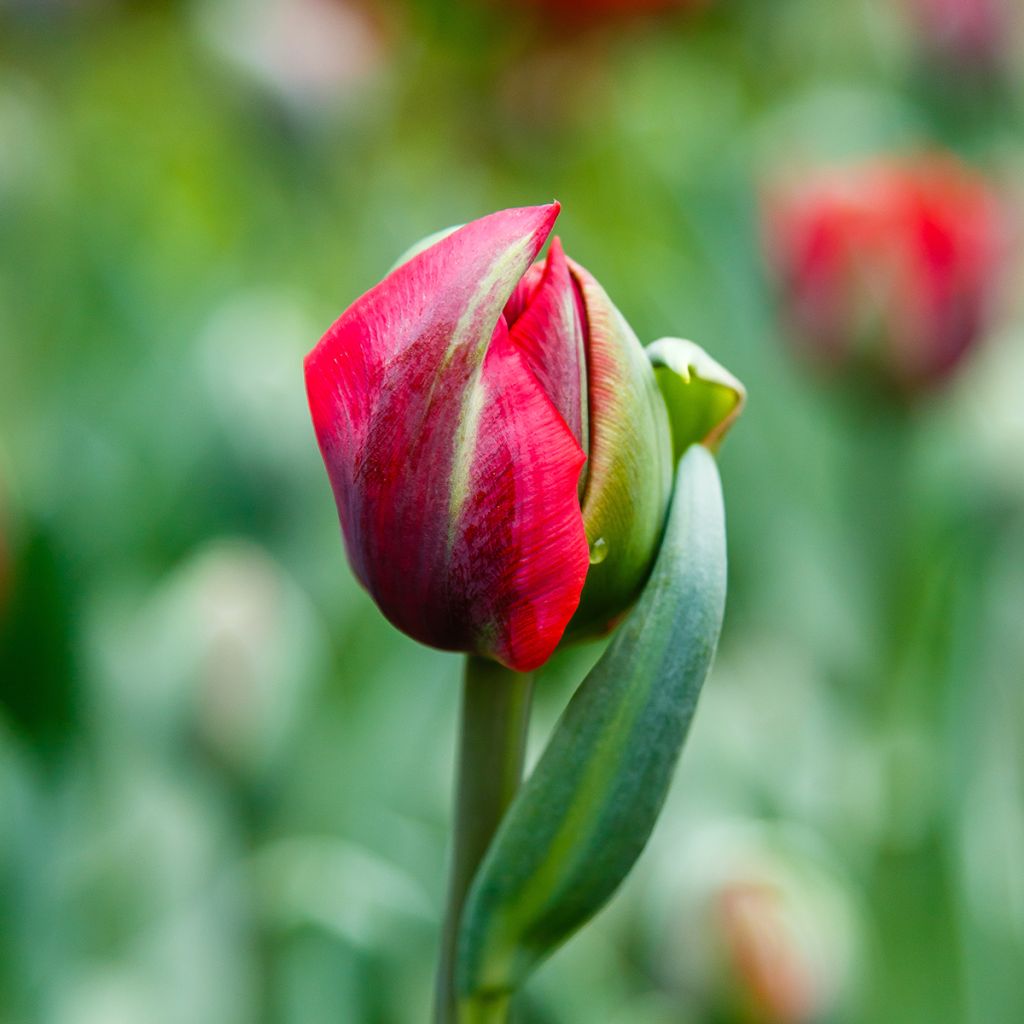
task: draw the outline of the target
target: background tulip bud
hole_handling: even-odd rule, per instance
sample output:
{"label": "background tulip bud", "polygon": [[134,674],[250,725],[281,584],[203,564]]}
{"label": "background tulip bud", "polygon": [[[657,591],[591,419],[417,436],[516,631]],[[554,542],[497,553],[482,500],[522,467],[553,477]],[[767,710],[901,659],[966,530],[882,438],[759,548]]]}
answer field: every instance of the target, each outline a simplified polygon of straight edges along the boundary
{"label": "background tulip bud", "polygon": [[999,204],[985,180],[947,156],[926,156],[910,160],[884,160],[808,174],[770,195],[765,212],[768,254],[796,343],[820,366],[865,370],[896,390],[911,392],[936,383],[948,376],[987,328],[1004,247]]}
{"label": "background tulip bud", "polygon": [[666,976],[691,998],[696,997],[713,1017],[762,1024],[818,1024],[850,1010],[850,995],[859,967],[862,940],[860,919],[850,890],[842,875],[810,837],[754,822],[739,822],[707,827],[693,839],[686,854],[676,861],[679,894],[662,905],[667,933],[662,940]]}

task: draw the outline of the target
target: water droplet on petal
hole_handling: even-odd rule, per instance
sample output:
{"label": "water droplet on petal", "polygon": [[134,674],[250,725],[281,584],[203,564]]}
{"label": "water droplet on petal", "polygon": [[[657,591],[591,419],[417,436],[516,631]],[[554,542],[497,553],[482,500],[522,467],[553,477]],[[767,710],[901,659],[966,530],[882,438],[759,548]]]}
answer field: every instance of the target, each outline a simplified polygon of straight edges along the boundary
{"label": "water droplet on petal", "polygon": [[598,564],[604,561],[608,553],[608,545],[604,538],[598,538],[590,545],[589,552],[589,558],[590,564]]}

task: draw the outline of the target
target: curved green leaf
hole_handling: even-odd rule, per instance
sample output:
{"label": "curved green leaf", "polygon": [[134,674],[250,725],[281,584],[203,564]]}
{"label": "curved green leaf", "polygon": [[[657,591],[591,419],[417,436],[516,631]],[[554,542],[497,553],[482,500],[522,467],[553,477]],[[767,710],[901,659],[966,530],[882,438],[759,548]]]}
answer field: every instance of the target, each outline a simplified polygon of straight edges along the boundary
{"label": "curved green leaf", "polygon": [[673,499],[658,559],[640,600],[570,702],[533,774],[515,799],[475,879],[463,914],[456,982],[460,995],[473,1002],[516,990],[533,967],[604,905],[630,870],[645,845],[661,809],[716,646],[723,614],[726,581],[724,520],[720,484],[714,460],[705,448],[693,445],[680,462]]}

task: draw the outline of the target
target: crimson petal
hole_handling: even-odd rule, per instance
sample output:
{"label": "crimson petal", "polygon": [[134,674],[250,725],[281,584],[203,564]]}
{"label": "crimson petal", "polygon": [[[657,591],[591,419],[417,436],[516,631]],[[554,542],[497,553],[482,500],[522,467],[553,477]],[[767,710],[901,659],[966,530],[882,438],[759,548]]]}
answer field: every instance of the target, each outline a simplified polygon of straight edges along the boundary
{"label": "crimson petal", "polygon": [[503,211],[468,224],[405,263],[343,313],[306,360],[306,381],[314,424],[336,498],[348,553],[355,571],[390,620],[413,637],[434,646],[489,655],[518,670],[529,670],[548,658],[578,604],[589,558],[576,491],[583,453],[534,374],[510,341],[501,310],[550,232],[558,206]]}
{"label": "crimson petal", "polygon": [[560,241],[557,237],[552,240],[546,261],[542,268],[532,266],[506,308],[512,342],[524,355],[541,384],[585,451],[588,445],[586,362],[580,303]]}

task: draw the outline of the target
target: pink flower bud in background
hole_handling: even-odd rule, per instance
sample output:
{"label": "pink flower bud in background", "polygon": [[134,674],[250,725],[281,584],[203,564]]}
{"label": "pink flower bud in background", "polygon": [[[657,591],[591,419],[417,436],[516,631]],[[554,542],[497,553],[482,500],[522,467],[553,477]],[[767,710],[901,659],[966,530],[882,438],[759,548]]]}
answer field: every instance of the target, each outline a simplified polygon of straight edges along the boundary
{"label": "pink flower bud in background", "polygon": [[905,159],[884,159],[796,174],[780,187],[770,188],[764,206],[764,230],[768,262],[778,284],[786,326],[798,348],[821,367],[864,372],[899,392],[912,393],[945,379],[986,332],[1006,251],[1004,221],[999,201],[986,180],[945,154]]}
{"label": "pink flower bud in background", "polygon": [[386,64],[389,46],[388,30],[380,6],[369,0],[211,0],[199,8],[200,30],[211,46],[232,64],[288,104],[299,109],[319,108],[351,98]]}
{"label": "pink flower bud in background", "polygon": [[1007,48],[1007,36],[1011,21],[1010,0],[909,0],[909,13],[922,45],[935,59],[967,69],[982,70],[994,67],[999,63]]}
{"label": "pink flower bud in background", "polygon": [[725,882],[713,897],[712,913],[717,922],[726,958],[745,991],[743,1001],[756,1008],[754,1016],[760,1020],[794,1023],[812,1020],[816,1014],[816,985],[811,966],[802,955],[786,894],[776,885],[766,881],[741,878]]}
{"label": "pink flower bud in background", "polygon": [[661,945],[665,978],[688,1006],[696,1002],[691,1019],[724,1019],[760,1024],[815,1024],[849,1011],[860,968],[862,925],[852,891],[813,833],[749,820],[705,824],[676,855],[678,880]]}

